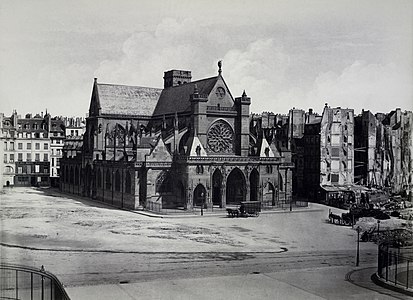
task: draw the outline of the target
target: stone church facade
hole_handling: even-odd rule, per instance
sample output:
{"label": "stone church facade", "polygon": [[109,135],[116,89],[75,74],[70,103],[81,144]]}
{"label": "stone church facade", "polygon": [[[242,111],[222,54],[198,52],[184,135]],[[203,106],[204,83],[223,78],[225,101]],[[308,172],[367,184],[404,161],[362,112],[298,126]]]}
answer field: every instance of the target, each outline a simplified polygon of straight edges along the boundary
{"label": "stone church facade", "polygon": [[73,156],[65,155],[61,162],[62,178],[60,186],[62,191],[81,195],[120,207],[158,211],[169,209],[193,210],[195,206],[210,209],[236,205],[243,201],[261,201],[263,205],[271,207],[291,201],[291,156],[276,147],[276,141],[269,141],[261,131],[251,130],[250,105],[252,100],[244,93],[239,97],[233,97],[224,79],[220,64],[218,76],[192,81],[191,71],[173,70],[164,73],[164,89],[98,83],[95,78],[82,148]]}

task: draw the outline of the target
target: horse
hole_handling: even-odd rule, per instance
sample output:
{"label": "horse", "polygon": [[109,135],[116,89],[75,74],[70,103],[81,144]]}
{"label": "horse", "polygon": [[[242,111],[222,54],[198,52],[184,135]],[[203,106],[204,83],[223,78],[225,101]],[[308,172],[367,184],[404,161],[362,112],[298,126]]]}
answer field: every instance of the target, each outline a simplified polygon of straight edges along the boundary
{"label": "horse", "polygon": [[336,222],[337,220],[339,225],[340,223],[341,225],[342,218],[338,215],[331,213],[329,215],[329,219],[330,223],[331,223],[335,224]]}

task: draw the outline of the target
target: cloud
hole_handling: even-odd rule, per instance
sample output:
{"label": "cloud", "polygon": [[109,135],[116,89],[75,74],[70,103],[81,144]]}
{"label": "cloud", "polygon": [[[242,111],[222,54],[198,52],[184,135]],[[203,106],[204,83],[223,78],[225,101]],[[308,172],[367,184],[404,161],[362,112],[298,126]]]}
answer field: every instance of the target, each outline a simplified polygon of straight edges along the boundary
{"label": "cloud", "polygon": [[286,72],[290,65],[290,56],[286,54],[281,46],[276,45],[273,39],[260,39],[250,43],[245,50],[232,49],[224,57],[224,77],[229,85],[234,95],[233,96],[240,96],[244,88],[247,93],[252,99],[252,109],[255,110],[259,107],[266,107],[269,109],[268,104],[272,104],[272,110],[276,110],[277,108],[274,102],[274,97],[286,82]]}
{"label": "cloud", "polygon": [[[308,49],[302,47],[300,52],[293,53],[278,39],[270,37],[265,38],[259,37],[242,40],[239,35],[230,34],[218,26],[204,26],[189,18],[179,22],[174,19],[165,19],[152,31],[142,31],[133,33],[122,45],[122,55],[116,58],[102,61],[95,73],[100,82],[105,82],[156,87],[162,87],[162,76],[164,71],[174,69],[193,70],[193,80],[208,77],[216,73],[216,63],[219,58],[223,58],[223,75],[234,97],[240,96],[244,88],[252,100],[251,111],[258,112],[264,110],[285,113],[293,107],[306,109],[312,107],[320,112],[325,102],[333,106],[354,108],[356,112],[363,108],[387,112],[395,108],[395,103],[403,109],[412,109],[412,83],[411,66],[392,63],[383,63],[354,60],[346,66],[343,59],[335,63],[331,57],[324,56],[324,52],[316,55]],[[331,67],[329,71],[321,71],[321,66],[326,60]],[[333,40],[332,45],[338,45]]]}
{"label": "cloud", "polygon": [[353,108],[357,114],[363,108],[372,110],[376,112],[380,111],[387,112],[395,108],[395,102],[403,109],[409,110],[413,110],[413,77],[408,68],[391,63],[383,65],[381,64],[369,64],[364,61],[357,61],[346,67],[340,74],[333,72],[328,72],[320,74],[315,80],[312,88],[307,94],[306,101],[308,104],[322,101],[327,102],[332,106],[337,106]]}
{"label": "cloud", "polygon": [[119,58],[103,61],[94,74],[102,81],[136,85],[153,86],[158,87],[162,86],[162,77],[164,71],[172,69],[179,69],[192,70],[197,79],[203,76],[211,76],[211,72],[216,72],[210,66],[210,62],[214,60],[215,64],[218,59],[215,55],[220,52],[216,49],[222,45],[224,38],[223,33],[212,28],[205,27],[200,25],[192,19],[186,19],[179,23],[174,19],[164,19],[157,27],[154,32],[135,32],[123,43],[122,50],[122,54]]}

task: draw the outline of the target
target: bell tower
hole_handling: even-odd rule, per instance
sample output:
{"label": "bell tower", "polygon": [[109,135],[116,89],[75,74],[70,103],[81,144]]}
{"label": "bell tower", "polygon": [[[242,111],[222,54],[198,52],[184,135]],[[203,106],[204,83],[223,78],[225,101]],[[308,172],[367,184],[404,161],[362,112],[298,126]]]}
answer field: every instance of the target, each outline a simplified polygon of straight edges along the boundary
{"label": "bell tower", "polygon": [[172,70],[164,72],[164,88],[167,88],[172,87],[191,82],[191,71],[177,70]]}

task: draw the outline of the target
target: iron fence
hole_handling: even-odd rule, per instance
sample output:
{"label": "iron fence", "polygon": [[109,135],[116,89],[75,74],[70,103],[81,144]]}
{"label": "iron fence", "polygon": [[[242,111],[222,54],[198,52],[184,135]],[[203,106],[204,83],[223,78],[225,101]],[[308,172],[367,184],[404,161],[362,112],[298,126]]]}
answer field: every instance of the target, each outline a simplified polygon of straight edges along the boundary
{"label": "iron fence", "polygon": [[0,264],[0,299],[15,299],[46,300],[70,300],[70,299],[57,277],[49,272],[46,272],[43,268],[37,269],[25,266],[6,264]]}
{"label": "iron fence", "polygon": [[379,245],[378,262],[378,266],[377,275],[384,281],[392,283],[396,286],[407,289],[413,289],[413,246],[403,246],[401,242],[395,241],[397,242],[384,242]]}

